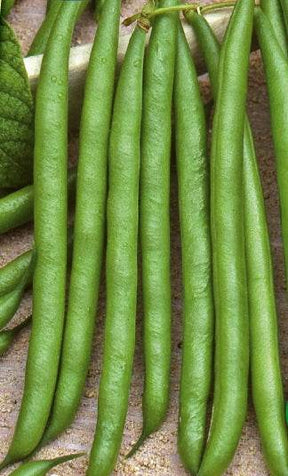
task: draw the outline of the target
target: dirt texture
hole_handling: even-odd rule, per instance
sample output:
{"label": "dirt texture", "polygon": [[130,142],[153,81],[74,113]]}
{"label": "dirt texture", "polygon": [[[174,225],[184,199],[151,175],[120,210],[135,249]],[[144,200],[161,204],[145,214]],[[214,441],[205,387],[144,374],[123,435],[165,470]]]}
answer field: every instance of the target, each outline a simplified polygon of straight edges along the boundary
{"label": "dirt texture", "polygon": [[[172,229],[173,335],[173,354],[171,374],[171,402],[167,419],[160,430],[147,440],[135,456],[128,460],[123,458],[139,436],[142,422],[141,407],[141,399],[143,387],[143,357],[141,341],[141,325],[142,315],[141,296],[139,294],[137,342],[134,371],[129,408],[121,453],[114,474],[119,475],[173,476],[186,474],[177,454],[177,428],[179,377],[181,354],[181,334],[180,330],[181,306],[181,280],[180,243],[177,204],[175,170],[172,169],[172,194],[171,207]],[[285,292],[283,254],[280,236],[280,225],[273,149],[270,128],[268,104],[264,77],[259,53],[254,53],[251,58],[249,96],[248,107],[256,142],[257,153],[261,166],[274,260],[277,298],[280,326],[281,358],[285,386],[287,391],[288,361],[288,353],[287,349],[288,333],[287,315],[288,305]],[[105,312],[104,292],[102,288],[99,306],[93,355],[88,378],[80,409],[72,426],[54,442],[38,453],[37,458],[53,457],[70,452],[84,451],[89,453],[92,442],[97,412],[97,400],[101,367],[101,358],[103,342],[103,319]],[[20,404],[23,387],[25,364],[29,338],[29,329],[24,329],[2,359],[0,375],[0,449],[2,458],[7,450],[12,435]],[[236,476],[263,476],[268,474],[261,452],[260,443],[254,411],[250,402],[247,420],[239,446],[233,462],[226,474]],[[9,18],[18,36],[25,55],[45,12],[45,0],[19,0]],[[32,226],[24,226],[11,233],[1,236],[0,265],[4,265],[8,261],[31,246],[32,240]],[[85,13],[75,32],[73,41],[75,45],[93,40],[95,28],[91,10]],[[84,457],[56,468],[51,474],[64,476],[69,475],[84,475],[88,460]],[[28,315],[31,309],[31,296],[28,292],[22,306],[15,318],[15,322]],[[123,4],[122,13],[124,18],[139,9],[140,0],[133,2],[127,1]],[[71,138],[70,153],[72,162],[77,159],[77,139]],[[202,77],[200,83],[205,96],[209,97],[209,84],[206,77]],[[3,476],[10,474],[11,468],[2,472]]]}

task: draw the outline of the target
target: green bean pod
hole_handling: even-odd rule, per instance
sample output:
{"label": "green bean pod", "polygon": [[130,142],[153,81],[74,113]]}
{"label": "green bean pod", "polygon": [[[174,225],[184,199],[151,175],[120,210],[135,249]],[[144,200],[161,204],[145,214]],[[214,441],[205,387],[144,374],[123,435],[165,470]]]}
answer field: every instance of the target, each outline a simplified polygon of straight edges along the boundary
{"label": "green bean pod", "polygon": [[206,144],[206,124],[204,108],[199,89],[197,75],[192,59],[191,53],[182,27],[179,23],[175,72],[174,100],[176,151],[182,254],[183,296],[183,336],[178,443],[179,452],[186,468],[193,474],[197,474],[199,469],[203,452],[206,434],[207,405],[211,387],[214,325],[214,309],[212,291],[212,267],[210,227],[209,165]]}
{"label": "green bean pod", "polygon": [[120,11],[120,0],[107,0],[97,31],[88,70],[80,131],[80,152],[78,164],[73,256],[68,305],[59,375],[52,411],[43,442],[54,438],[72,423],[81,398],[89,366],[96,312],[98,291],[101,274],[105,224],[107,185],[106,183],[109,135],[111,119],[119,29]]}
{"label": "green bean pod", "polygon": [[104,5],[106,0],[95,0],[94,13],[94,17],[96,22],[98,23],[100,19]]}
{"label": "green bean pod", "polygon": [[[273,475],[287,475],[287,458],[288,454],[283,391],[279,358],[279,351],[276,309],[273,284],[273,273],[268,229],[265,213],[265,205],[252,135],[247,116],[244,128],[244,183],[246,252],[248,281],[248,292],[250,323],[250,344],[253,400],[260,431],[263,448],[269,469]],[[216,96],[218,77],[218,61],[220,53],[220,47],[209,25],[203,17],[194,14],[189,18],[195,32],[207,66],[214,94]]]}
{"label": "green bean pod", "polygon": [[60,0],[47,0],[46,5],[46,17],[48,13],[51,8],[54,8],[54,4],[55,4]]}
{"label": "green bean pod", "polygon": [[[288,443],[285,416],[284,394],[281,376],[278,336],[278,322],[274,291],[273,270],[268,230],[266,221],[264,201],[253,143],[251,129],[246,121],[246,134],[247,140],[244,141],[244,192],[247,198],[245,202],[246,250],[248,269],[248,282],[250,321],[251,360],[252,385],[253,401],[260,433],[263,451],[270,471],[273,476],[283,476],[288,475]],[[251,160],[245,160],[245,156]]]}
{"label": "green bean pod", "polygon": [[33,276],[36,258],[36,254],[35,251],[31,253],[29,263],[21,278],[13,290],[8,293],[1,296],[0,299],[0,330],[3,329],[14,316],[20,305],[27,284],[32,277]]}
{"label": "green bean pod", "polygon": [[15,3],[15,0],[2,0],[1,7],[1,15],[5,18],[7,17],[13,7]]}
{"label": "green bean pod", "polygon": [[[280,1],[282,8],[284,19],[286,28],[286,32],[288,36],[288,1],[286,0],[280,0]],[[261,4],[262,6],[262,1]]]}
{"label": "green bean pod", "polygon": [[242,202],[243,190],[242,178],[243,172],[243,135],[247,86],[247,78],[253,19],[254,0],[239,0],[236,5],[227,30],[220,56],[219,69],[219,83],[213,127],[211,161],[211,210],[214,294],[216,315],[215,387],[214,391],[213,412],[208,441],[198,475],[221,475],[230,463],[238,444],[247,409],[249,350],[249,338],[245,251],[243,206]]}
{"label": "green bean pod", "polygon": [[286,32],[285,23],[282,9],[281,5],[280,0],[261,0],[261,7],[263,11],[269,20],[271,24],[274,34],[277,39],[280,46],[286,57],[288,54],[288,49],[287,51],[288,44],[288,40]]}
{"label": "green bean pod", "polygon": [[[51,33],[53,29],[56,19],[60,11],[63,0],[51,0],[47,9],[45,18],[37,33],[36,34],[28,52],[27,56],[32,56],[39,55],[44,53]],[[78,11],[77,19],[81,16],[87,5],[90,0],[86,0],[81,2],[82,4]],[[80,0],[73,0],[78,1]]]}
{"label": "green bean pod", "polygon": [[[29,265],[32,255],[32,249],[23,253],[8,263],[0,269],[0,302],[2,297],[2,296],[8,294],[14,290],[18,284]],[[33,276],[33,271],[31,268],[31,276],[27,280],[26,285],[27,287],[32,284]]]}
{"label": "green bean pod", "polygon": [[60,10],[62,4],[62,0],[54,0],[51,6],[46,13],[46,15],[40,27],[35,36],[27,54],[27,56],[33,56],[43,54],[47,45],[48,40],[54,25],[55,21]]}
{"label": "green bean pod", "polygon": [[[0,199],[0,234],[4,233],[19,226],[23,225],[33,220],[34,194],[34,185],[29,185],[7,195]],[[76,168],[74,167],[68,170],[68,191],[70,199],[74,198],[75,193],[76,175]]]}
{"label": "green bean pod", "polygon": [[9,475],[12,476],[44,476],[51,470],[56,466],[80,457],[84,456],[84,452],[79,454],[72,454],[63,456],[49,460],[38,460],[30,461],[25,463],[20,466]]}
{"label": "green bean pod", "polygon": [[[29,271],[26,277],[25,282],[25,288],[28,288],[32,286],[34,270],[32,266],[29,269],[29,265],[33,254],[33,250],[31,249],[21,254],[14,259],[9,262],[4,266],[0,268],[0,298],[6,294],[8,294],[15,289],[18,285],[27,269]],[[69,226],[68,229],[68,263],[71,263],[71,252],[73,237],[73,228]]]}
{"label": "green bean pod", "polygon": [[57,380],[64,317],[67,253],[67,148],[68,114],[68,63],[71,39],[79,8],[80,1],[63,2],[48,42],[42,64],[36,99],[34,175],[35,244],[37,252],[37,258],[33,286],[33,319],[26,370],[24,392],[14,436],[7,455],[1,467],[27,456],[36,448],[43,434],[50,412]]}
{"label": "green bean pod", "polygon": [[19,333],[21,330],[25,328],[30,324],[31,320],[31,316],[27,318],[22,322],[18,325],[11,329],[4,330],[0,332],[0,356],[1,356],[9,349],[13,342],[15,338]]}
{"label": "green bean pod", "polygon": [[284,249],[286,280],[288,284],[288,200],[286,190],[287,186],[288,170],[287,147],[288,149],[288,126],[287,122],[288,112],[288,102],[287,98],[288,88],[288,62],[275,37],[269,21],[260,8],[256,7],[255,10],[254,20],[256,32],[261,51],[266,78],[270,107],[271,123],[275,154],[278,186],[280,200],[282,237]]}
{"label": "green bean pod", "polygon": [[[171,296],[170,273],[170,220],[169,216],[170,184],[171,115],[177,31],[177,15],[171,14],[154,18],[144,69],[143,117],[141,143],[140,224],[142,259],[144,326],[145,382],[143,400],[143,426],[142,435],[133,450],[135,450],[148,435],[157,430],[165,418],[169,401],[170,364],[171,356]],[[176,4],[178,0],[161,0],[158,7],[168,7]]]}
{"label": "green bean pod", "polygon": [[102,476],[111,474],[117,459],[121,443],[127,410],[134,355],[137,293],[138,209],[139,192],[140,141],[142,106],[143,67],[146,35],[146,28],[139,23],[132,34],[120,74],[116,92],[111,131],[109,161],[109,190],[107,208],[107,244],[106,267],[107,303],[105,327],[103,366],[99,392],[97,425],[87,475],[92,476]]}

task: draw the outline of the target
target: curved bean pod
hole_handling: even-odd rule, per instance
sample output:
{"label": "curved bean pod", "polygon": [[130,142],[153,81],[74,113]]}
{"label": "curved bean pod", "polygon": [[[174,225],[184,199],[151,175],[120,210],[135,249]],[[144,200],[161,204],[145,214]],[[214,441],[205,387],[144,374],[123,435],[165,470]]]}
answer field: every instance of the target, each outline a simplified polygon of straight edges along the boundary
{"label": "curved bean pod", "polygon": [[84,452],[79,454],[74,454],[62,456],[54,459],[48,460],[36,460],[24,463],[11,473],[10,476],[44,476],[52,469],[56,466],[80,457],[84,456]]}

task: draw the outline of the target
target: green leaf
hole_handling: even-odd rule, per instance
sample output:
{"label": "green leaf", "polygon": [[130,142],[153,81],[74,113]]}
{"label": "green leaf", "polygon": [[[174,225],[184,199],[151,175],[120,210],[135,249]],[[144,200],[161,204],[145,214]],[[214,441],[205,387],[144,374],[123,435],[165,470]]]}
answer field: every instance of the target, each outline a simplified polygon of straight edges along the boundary
{"label": "green leaf", "polygon": [[12,29],[4,19],[0,16],[0,188],[9,188],[23,186],[32,182],[33,157],[34,125],[34,111],[33,100],[27,75],[18,41]]}

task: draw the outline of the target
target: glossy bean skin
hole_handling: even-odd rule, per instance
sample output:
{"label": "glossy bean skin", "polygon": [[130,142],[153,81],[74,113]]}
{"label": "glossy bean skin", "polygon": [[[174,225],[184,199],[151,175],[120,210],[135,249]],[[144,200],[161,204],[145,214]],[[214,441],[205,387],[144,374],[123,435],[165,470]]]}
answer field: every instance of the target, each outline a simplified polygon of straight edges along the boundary
{"label": "glossy bean skin", "polygon": [[[150,434],[158,429],[165,418],[169,401],[170,366],[171,354],[171,294],[170,271],[170,221],[169,212],[170,190],[171,114],[178,15],[170,14],[155,18],[148,47],[144,70],[143,113],[141,144],[140,216],[140,234],[142,254],[143,305],[144,309],[144,343],[145,379],[143,401],[143,429],[139,444]],[[162,0],[158,6],[163,8],[177,4],[176,0]]]}
{"label": "glossy bean skin", "polygon": [[68,306],[58,382],[51,415],[42,443],[54,438],[72,423],[80,401],[89,366],[96,315],[98,290],[101,276],[107,193],[107,181],[108,143],[112,110],[120,15],[120,0],[107,0],[96,35],[88,70],[80,131],[80,152],[78,164],[73,254]]}
{"label": "glossy bean skin", "polygon": [[212,266],[210,224],[209,165],[208,161],[205,112],[199,89],[197,75],[192,59],[191,53],[182,27],[179,23],[178,31],[174,94],[176,154],[182,255],[183,304],[183,333],[178,444],[179,453],[185,466],[191,474],[197,474],[200,466],[206,435],[207,404],[211,388],[213,340],[214,332],[214,308],[212,290]]}
{"label": "glossy bean skin", "polygon": [[287,150],[288,144],[288,129],[287,125],[288,105],[287,97],[288,85],[288,64],[287,59],[278,44],[267,18],[260,8],[255,8],[254,23],[263,61],[267,85],[269,99],[272,131],[275,152],[278,187],[280,199],[281,219],[281,227],[284,250],[286,278],[286,284],[288,281],[288,202],[286,190],[287,186],[288,168]]}
{"label": "glossy bean skin", "polygon": [[[34,185],[29,185],[7,195],[0,199],[0,234],[5,233],[17,227],[25,224],[33,220],[34,202]],[[73,199],[75,194],[76,174],[76,169],[74,167],[68,170],[68,187],[69,199]]]}
{"label": "glossy bean skin", "polygon": [[68,115],[68,63],[71,39],[79,8],[80,2],[63,2],[44,55],[37,92],[36,103],[35,133],[34,182],[34,198],[35,243],[37,258],[33,286],[33,319],[26,370],[24,392],[15,431],[12,442],[2,466],[25,457],[35,449],[43,434],[51,408],[56,384],[62,339],[64,316],[67,255],[67,147]]}
{"label": "glossy bean skin", "polygon": [[[287,432],[285,422],[284,399],[279,358],[278,329],[273,280],[273,272],[268,230],[265,212],[265,205],[252,134],[247,115],[244,127],[244,173],[245,227],[245,240],[248,280],[248,291],[250,330],[250,345],[253,399],[264,452],[268,467],[273,475],[287,475]],[[195,32],[207,66],[214,95],[217,95],[218,71],[218,64],[220,52],[220,46],[209,25],[203,17],[198,15],[191,15],[190,20]]]}
{"label": "glossy bean skin", "polygon": [[4,330],[0,332],[0,356],[2,356],[11,346],[14,340],[19,333],[19,332],[30,324],[31,320],[31,315],[18,325],[11,329]]}
{"label": "glossy bean skin", "polygon": [[107,208],[107,243],[106,266],[107,306],[105,328],[103,365],[99,391],[97,424],[87,476],[102,476],[111,474],[117,459],[122,439],[127,410],[134,355],[137,291],[138,214],[140,158],[140,140],[142,105],[143,68],[146,32],[141,26],[136,26],[129,43],[117,86],[114,106],[109,151],[109,190]]}
{"label": "glossy bean skin", "polygon": [[84,455],[83,453],[79,454],[75,454],[67,455],[56,458],[49,460],[37,460],[31,461],[24,463],[12,472],[10,476],[44,476],[56,466],[66,462],[80,457]]}
{"label": "glossy bean skin", "polygon": [[243,135],[247,86],[247,77],[252,30],[254,1],[249,0],[238,0],[234,10],[225,37],[220,56],[216,109],[213,124],[211,162],[211,212],[214,294],[216,317],[215,380],[214,389],[213,413],[208,441],[198,475],[221,475],[231,462],[238,444],[246,415],[247,407],[249,352],[249,337],[244,228],[243,203],[242,204],[243,190],[242,178],[243,172]]}

